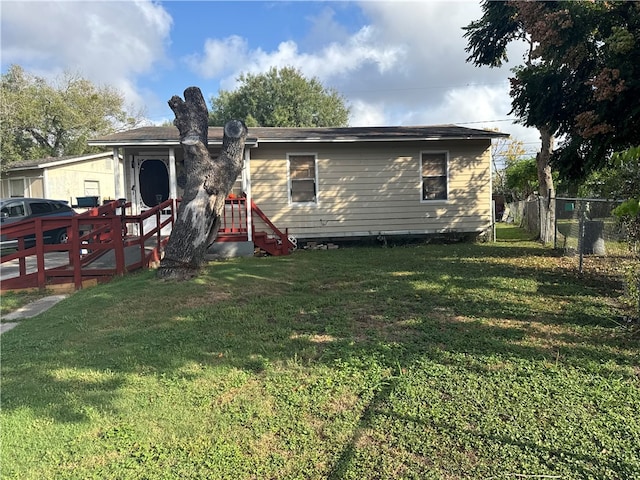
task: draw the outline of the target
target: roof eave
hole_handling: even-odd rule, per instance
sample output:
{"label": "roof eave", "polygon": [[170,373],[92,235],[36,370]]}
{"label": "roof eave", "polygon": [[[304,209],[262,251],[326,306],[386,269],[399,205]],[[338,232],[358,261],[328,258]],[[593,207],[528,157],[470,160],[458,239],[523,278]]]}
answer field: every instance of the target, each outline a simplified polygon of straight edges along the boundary
{"label": "roof eave", "polygon": [[414,137],[397,137],[375,138],[341,138],[335,139],[317,138],[279,139],[261,138],[258,143],[345,143],[368,142],[400,142],[419,141],[468,140],[489,140],[496,138],[509,137],[508,133],[503,135],[489,136],[454,136]]}
{"label": "roof eave", "polygon": [[62,159],[58,160],[30,165],[18,166],[12,166],[10,165],[7,171],[30,170],[37,170],[52,167],[62,166],[71,164],[85,162],[83,161],[94,160],[103,157],[112,157],[112,152],[101,152],[99,153],[91,154],[78,156],[78,157]]}
{"label": "roof eave", "polygon": [[[143,140],[121,141],[110,141],[88,140],[88,146],[97,146],[117,148],[136,147],[158,147],[156,146],[175,147],[181,145],[179,141],[169,140]],[[213,145],[217,146],[222,145],[222,140],[209,140],[208,143],[209,146]],[[248,142],[244,145],[252,147],[257,145],[258,141],[252,141]]]}

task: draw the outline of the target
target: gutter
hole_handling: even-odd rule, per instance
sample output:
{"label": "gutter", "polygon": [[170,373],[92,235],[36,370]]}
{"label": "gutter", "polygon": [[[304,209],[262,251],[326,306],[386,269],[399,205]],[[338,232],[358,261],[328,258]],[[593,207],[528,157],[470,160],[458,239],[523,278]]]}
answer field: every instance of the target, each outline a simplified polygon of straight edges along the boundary
{"label": "gutter", "polygon": [[[344,143],[391,142],[410,142],[433,141],[487,140],[489,141],[493,138],[499,138],[502,136],[498,135],[495,137],[484,137],[467,136],[445,137],[440,136],[436,137],[396,137],[374,138],[341,138],[329,139],[317,137],[303,138],[289,138],[285,139],[275,138],[265,138],[257,139],[253,141],[245,142],[245,146],[252,148],[259,146],[260,143],[279,144],[302,143]],[[94,141],[90,140],[86,143],[91,146],[109,146],[113,148],[140,147],[173,147],[180,146],[180,142],[173,140],[103,141]],[[207,146],[222,146],[222,140],[209,140]]]}
{"label": "gutter", "polygon": [[[180,147],[181,145],[180,141],[174,140],[140,140],[118,141],[106,141],[90,140],[86,143],[90,146],[101,146],[115,148],[140,147]],[[222,140],[216,140],[214,141],[208,141],[208,146],[222,146]],[[258,145],[257,139],[256,141],[245,142],[245,146],[254,147]]]}

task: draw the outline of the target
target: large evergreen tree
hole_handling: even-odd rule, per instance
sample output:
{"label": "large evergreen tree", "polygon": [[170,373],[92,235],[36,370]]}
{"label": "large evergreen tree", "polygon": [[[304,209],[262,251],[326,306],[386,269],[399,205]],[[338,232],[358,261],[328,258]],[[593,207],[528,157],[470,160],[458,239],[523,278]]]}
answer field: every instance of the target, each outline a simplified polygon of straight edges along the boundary
{"label": "large evergreen tree", "polygon": [[262,74],[241,74],[239,78],[240,86],[234,91],[220,91],[217,97],[211,99],[212,106],[209,116],[209,125],[222,127],[230,118],[242,119],[248,127],[256,126],[271,127],[329,127],[346,126],[348,122],[349,110],[345,105],[344,98],[335,90],[325,88],[317,78],[307,79],[297,70],[291,67],[273,68]]}
{"label": "large evergreen tree", "polygon": [[[500,67],[507,58],[507,47],[512,41],[525,40],[529,48],[521,66],[515,67],[511,84],[512,110],[524,125],[539,128],[542,143],[537,159],[541,196],[553,195],[551,164],[566,178],[581,179],[607,162],[607,158],[614,152],[640,143],[640,60],[640,2],[529,2],[525,1],[493,2],[485,0],[482,5],[483,17],[465,27],[470,62],[478,66]],[[562,144],[554,151],[553,140],[556,136],[564,138]],[[552,224],[552,211],[548,211],[548,225]]]}

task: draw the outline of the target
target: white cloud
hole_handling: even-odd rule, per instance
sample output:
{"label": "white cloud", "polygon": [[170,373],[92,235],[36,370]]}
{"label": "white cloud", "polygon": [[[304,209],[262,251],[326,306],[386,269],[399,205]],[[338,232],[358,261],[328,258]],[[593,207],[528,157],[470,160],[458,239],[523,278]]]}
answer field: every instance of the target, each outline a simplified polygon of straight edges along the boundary
{"label": "white cloud", "polygon": [[356,100],[349,103],[350,113],[350,126],[380,126],[389,125],[386,121],[388,117],[385,114],[383,105],[382,105]]}
{"label": "white cloud", "polygon": [[79,74],[97,84],[108,84],[122,91],[128,102],[143,108],[145,102],[134,81],[138,75],[149,72],[159,63],[166,62],[165,47],[168,40],[172,19],[161,6],[150,1],[139,0],[134,2],[78,2],[74,1],[30,2],[2,2],[2,64],[18,64],[34,74],[51,79],[66,71]]}
{"label": "white cloud", "polygon": [[206,79],[211,79],[226,74],[231,70],[237,69],[248,55],[248,45],[246,40],[239,36],[234,35],[221,40],[215,39],[206,39],[203,54],[193,54],[185,57],[184,61],[190,69]]}
{"label": "white cloud", "polygon": [[[203,54],[188,58],[192,69],[208,78],[221,77],[220,88],[231,90],[237,86],[237,78],[240,73],[262,73],[273,67],[293,66],[309,77],[317,77],[326,85],[344,94],[351,108],[350,124],[357,125],[454,123],[459,122],[479,127],[488,126],[511,127],[510,123],[489,121],[506,119],[510,106],[507,79],[509,72],[508,66],[501,69],[477,68],[467,62],[462,27],[482,15],[479,2],[378,2],[364,1],[360,5],[371,21],[351,34],[338,23],[330,8],[326,8],[314,19],[307,19],[311,24],[310,35],[312,48],[302,51],[298,43],[290,40],[282,42],[273,50],[251,49],[246,40],[239,37],[206,40]],[[469,123],[488,121],[483,124]]]}
{"label": "white cloud", "polygon": [[[352,125],[398,125],[484,121],[505,119],[510,107],[507,83],[509,65],[499,69],[476,68],[467,62],[462,27],[481,16],[480,2],[392,1],[366,1],[359,3],[365,21],[354,26],[340,23],[340,4],[327,3],[316,16],[302,19],[309,27],[305,38],[283,38],[276,47],[268,50],[260,45],[252,45],[240,34],[203,40],[197,52],[179,59],[167,58],[173,20],[161,5],[151,0],[125,1],[57,1],[45,2],[11,1],[2,3],[2,65],[17,63],[36,75],[51,79],[65,70],[77,73],[99,84],[108,84],[123,92],[128,103],[151,110],[154,121],[171,117],[165,99],[179,91],[164,92],[154,91],[155,87],[171,83],[162,75],[172,70],[172,91],[177,83],[204,81],[204,92],[209,97],[217,87],[227,90],[235,88],[239,73],[262,73],[273,67],[293,66],[309,77],[317,77],[325,86],[335,88],[345,96],[350,107]],[[529,129],[503,123],[485,123],[519,135],[538,136]],[[511,56],[518,62],[520,53],[516,48]],[[141,82],[142,76],[159,82]],[[481,129],[485,124],[468,124]],[[195,80],[187,70],[198,76]],[[277,30],[278,26],[264,25]],[[187,68],[174,74],[182,66]]]}
{"label": "white cloud", "polygon": [[373,27],[367,25],[343,43],[333,42],[314,53],[300,53],[297,42],[289,41],[281,42],[276,50],[267,52],[259,48],[250,51],[246,40],[238,36],[232,36],[221,40],[215,39],[206,39],[203,54],[190,55],[184,59],[188,66],[195,72],[208,79],[220,76],[226,77],[221,82],[222,88],[231,89],[235,87],[237,78],[240,73],[259,73],[267,71],[271,68],[290,66],[297,68],[308,77],[316,77],[323,81],[336,77],[349,75],[367,65],[373,66],[379,73],[386,73],[395,66],[400,65],[405,56],[404,47],[397,45],[378,45],[374,40],[377,35]]}

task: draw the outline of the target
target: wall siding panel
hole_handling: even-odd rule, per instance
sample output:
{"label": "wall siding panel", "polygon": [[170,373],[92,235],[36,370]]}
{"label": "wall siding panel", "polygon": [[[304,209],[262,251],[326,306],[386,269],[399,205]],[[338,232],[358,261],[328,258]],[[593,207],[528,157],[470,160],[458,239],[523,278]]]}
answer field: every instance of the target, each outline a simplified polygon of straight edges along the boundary
{"label": "wall siding panel", "polygon": [[[289,234],[301,238],[313,238],[402,233],[421,234],[448,232],[478,232],[488,229],[491,221],[490,140],[444,141],[336,144],[310,144],[294,145],[288,148],[278,145],[263,144],[251,151],[251,182],[253,199],[278,227],[289,229]],[[315,154],[317,159],[318,183],[317,187],[318,201],[315,205],[289,205],[287,170],[287,154]],[[421,151],[449,151],[449,196],[447,201],[421,202],[421,183],[420,160]]]}

